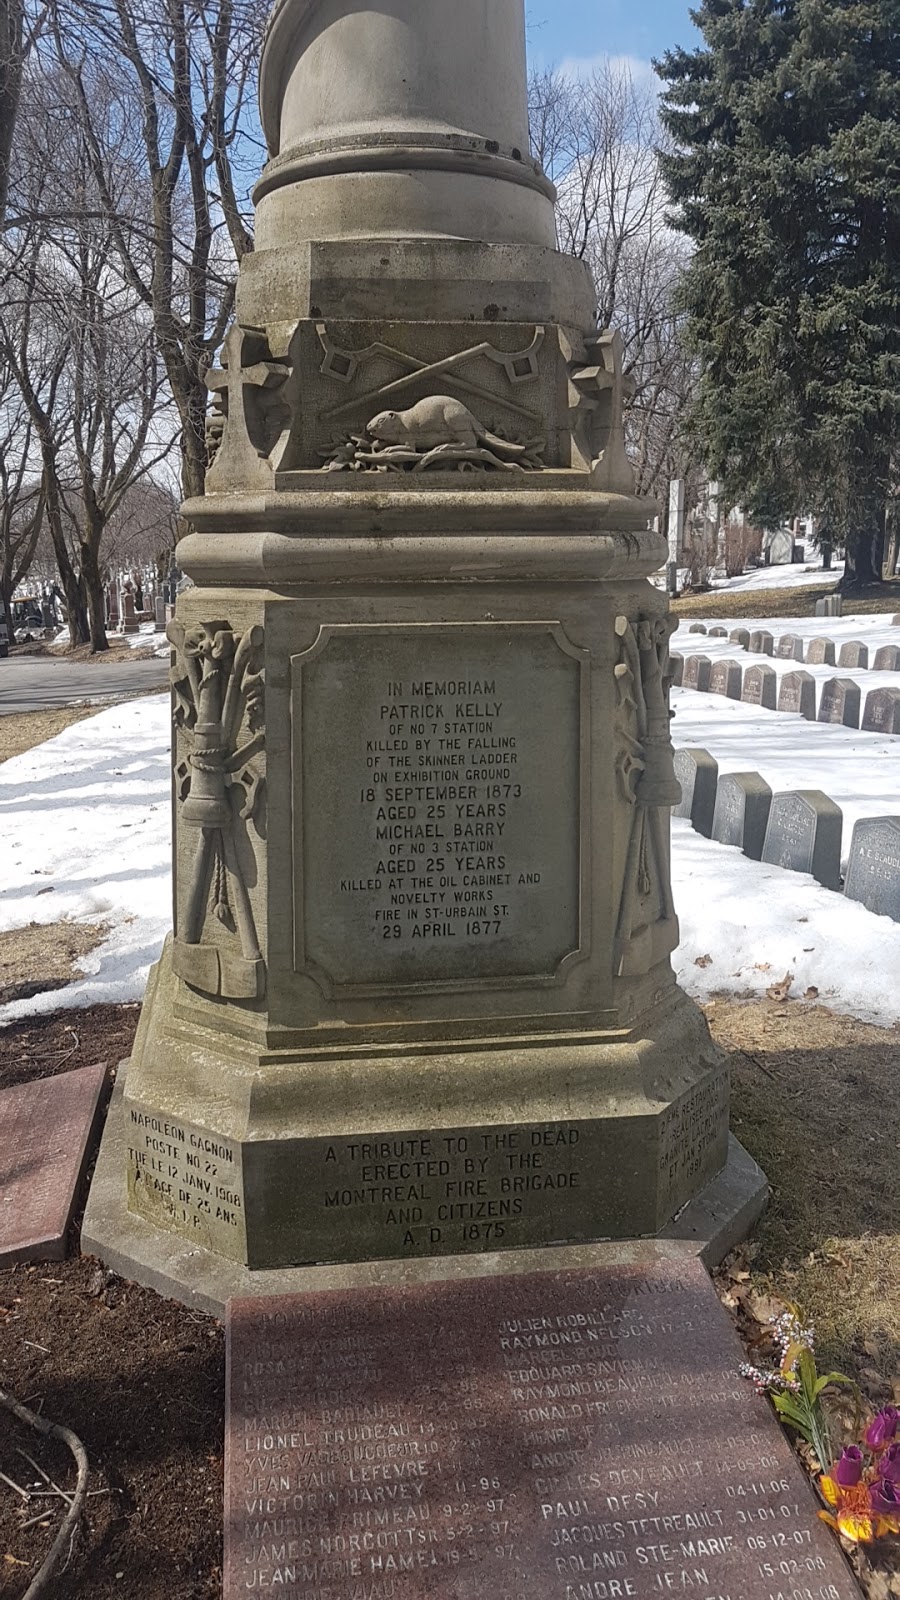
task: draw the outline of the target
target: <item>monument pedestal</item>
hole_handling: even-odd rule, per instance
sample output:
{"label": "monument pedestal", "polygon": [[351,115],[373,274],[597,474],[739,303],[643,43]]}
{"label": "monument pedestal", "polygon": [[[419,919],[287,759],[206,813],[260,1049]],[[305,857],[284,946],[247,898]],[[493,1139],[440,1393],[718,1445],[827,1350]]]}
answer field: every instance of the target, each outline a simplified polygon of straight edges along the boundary
{"label": "monument pedestal", "polygon": [[[256,250],[241,266],[236,319],[214,373],[206,496],[187,504],[179,562],[196,586],[181,595],[173,624],[175,931],[150,985],[115,1131],[112,1124],[86,1219],[85,1242],[112,1264],[216,1303],[217,1288],[366,1261],[422,1263],[658,1236],[725,1172],[729,1149],[727,1074],[699,1012],[676,988],[669,959],[679,937],[670,884],[668,812],[679,799],[669,728],[669,634],[665,597],[648,581],[666,557],[626,453],[623,407],[628,388],[621,337],[595,327],[595,292],[585,265],[554,250],[553,188],[528,153],[523,0],[462,0],[451,13],[436,0],[398,0],[387,10],[344,0],[279,0],[263,54],[260,103],[271,157],[257,189]],[[756,1170],[703,1235],[709,1252],[765,1193]]]}

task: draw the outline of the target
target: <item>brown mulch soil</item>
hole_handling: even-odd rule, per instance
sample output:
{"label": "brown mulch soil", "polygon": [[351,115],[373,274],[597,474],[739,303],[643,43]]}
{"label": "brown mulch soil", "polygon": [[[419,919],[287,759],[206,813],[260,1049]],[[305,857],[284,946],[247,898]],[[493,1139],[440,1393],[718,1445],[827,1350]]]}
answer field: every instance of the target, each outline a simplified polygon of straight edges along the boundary
{"label": "brown mulch soil", "polygon": [[108,925],[62,921],[45,924],[32,923],[25,926],[0,932],[0,1004],[26,999],[44,992],[64,988],[80,973],[79,960],[103,942]]}
{"label": "brown mulch soil", "polygon": [[90,716],[96,715],[100,708],[83,706],[21,713],[12,713],[0,716],[0,763],[21,754],[54,737],[70,726]]}
{"label": "brown mulch soil", "polygon": [[[51,1600],[220,1600],[223,1481],[224,1340],[218,1322],[114,1277],[95,1262],[74,1257],[66,1262],[0,1270],[0,1388],[80,1434],[92,1467],[87,1518],[67,1568],[53,1582]],[[900,1032],[874,1028],[816,1006],[776,1001],[741,1003],[721,1000],[707,1008],[713,1032],[731,1059],[734,1130],[770,1174],[774,1199],[749,1249],[720,1280],[742,1332],[764,1320],[781,1300],[797,1301],[818,1327],[820,1361],[852,1374],[872,1407],[900,1394],[900,1254],[896,1208],[897,1089]],[[0,1031],[0,1088],[101,1060],[114,1067],[130,1050],[139,1006],[97,1006],[21,1022]],[[0,1479],[0,1600],[19,1600],[47,1551],[62,1513],[61,1501],[24,1499]],[[22,1448],[65,1490],[75,1485],[72,1458],[11,1423],[0,1410],[0,1470],[30,1493],[42,1479],[17,1451]],[[896,1541],[857,1563],[869,1600],[900,1597],[900,1544]],[[51,1525],[20,1526],[51,1506]]]}

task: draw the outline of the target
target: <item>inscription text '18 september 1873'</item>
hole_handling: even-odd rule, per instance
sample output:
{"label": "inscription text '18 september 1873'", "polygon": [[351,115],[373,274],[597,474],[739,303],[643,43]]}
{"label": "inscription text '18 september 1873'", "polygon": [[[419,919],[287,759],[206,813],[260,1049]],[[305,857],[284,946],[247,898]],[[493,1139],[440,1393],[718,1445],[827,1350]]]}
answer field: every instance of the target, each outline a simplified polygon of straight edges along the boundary
{"label": "inscription text '18 september 1873'", "polygon": [[535,625],[338,628],[324,630],[312,652],[295,659],[302,727],[302,907],[307,957],[338,983],[421,982],[553,974],[579,941],[579,751],[580,659],[553,624]]}

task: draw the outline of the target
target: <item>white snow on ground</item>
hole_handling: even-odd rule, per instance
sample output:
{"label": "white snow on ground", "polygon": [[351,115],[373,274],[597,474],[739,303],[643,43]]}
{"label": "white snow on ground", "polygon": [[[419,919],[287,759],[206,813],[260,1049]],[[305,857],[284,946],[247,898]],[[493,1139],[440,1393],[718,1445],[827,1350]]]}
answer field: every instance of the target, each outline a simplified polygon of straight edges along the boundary
{"label": "white snow on ground", "polygon": [[[120,634],[116,628],[109,632],[110,643],[113,649],[123,644],[132,649],[144,649],[152,648],[155,656],[168,658],[171,648],[164,634],[157,633],[153,622],[145,622],[140,625],[139,632],[132,634]],[[50,646],[53,651],[66,652],[70,643],[68,628],[63,628],[58,633]]]}
{"label": "white snow on ground", "polygon": [[106,941],[81,963],[86,975],[68,987],[0,1008],[0,1022],[66,1005],[79,1006],[138,999],[171,923],[169,758],[170,708],[167,694],[116,706],[70,728],[41,746],[0,764],[0,930],[65,919],[110,924]]}
{"label": "white snow on ground", "polygon": [[686,819],[673,819],[673,889],[683,940],[673,959],[679,981],[695,998],[706,1000],[718,994],[761,996],[790,972],[794,977],[790,996],[801,999],[810,987],[818,990],[818,1002],[886,1027],[900,1019],[900,998],[890,976],[900,971],[900,923],[876,916],[858,904],[820,886],[809,876],[750,861],[738,850],[711,842],[694,832]]}
{"label": "white snow on ground", "polygon": [[[0,931],[62,918],[111,924],[104,943],[81,963],[85,974],[66,988],[0,1007],[0,1025],[36,1012],[142,998],[148,972],[171,925],[168,696],[163,695],[128,702],[75,725],[44,745],[0,765]],[[684,940],[675,962],[684,986],[700,999],[719,993],[760,994],[791,970],[796,996],[815,986],[822,1000],[867,1020],[892,1025],[900,1010],[889,976],[900,970],[900,926],[816,885],[810,877],[751,862],[741,852],[706,841],[678,818],[673,825],[673,880]],[[760,769],[776,787],[822,787],[846,808],[846,818],[896,809],[898,741],[889,741],[684,691],[677,694],[676,743],[711,747],[726,769]]]}
{"label": "white snow on ground", "polygon": [[713,593],[725,592],[732,593],[756,590],[826,585],[832,583],[836,586],[843,574],[843,562],[834,563],[830,572],[823,571],[820,561],[752,569],[734,578],[713,581],[711,588]]}
{"label": "white snow on ground", "polygon": [[[751,615],[739,618],[703,617],[703,624],[708,629],[718,626],[726,628],[728,634],[737,629],[770,631],[775,642],[783,635],[798,635],[805,640],[820,637],[831,639],[838,646],[846,641],[859,640],[869,645],[870,659],[881,645],[900,645],[900,626],[892,625],[892,612],[865,614],[849,613],[839,617],[796,617],[758,618]],[[698,619],[688,617],[681,620],[672,640],[672,648],[681,652],[682,648],[701,649],[707,654],[717,648],[723,654],[738,652],[740,658],[745,654],[740,645],[726,638],[710,638],[705,634],[689,632]],[[767,659],[754,654],[750,659]]]}

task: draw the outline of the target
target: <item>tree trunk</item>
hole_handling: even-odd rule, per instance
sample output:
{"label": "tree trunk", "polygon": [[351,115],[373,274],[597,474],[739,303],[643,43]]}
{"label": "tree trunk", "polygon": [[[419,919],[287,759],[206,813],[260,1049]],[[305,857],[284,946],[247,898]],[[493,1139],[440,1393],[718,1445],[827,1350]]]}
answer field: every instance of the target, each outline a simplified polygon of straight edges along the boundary
{"label": "tree trunk", "polygon": [[5,620],[7,625],[9,646],[13,646],[16,640],[12,609],[13,584],[0,575],[0,621]]}
{"label": "tree trunk", "polygon": [[92,653],[100,653],[109,650],[109,643],[106,631],[106,598],[97,553],[90,542],[82,542],[81,547],[81,561],[82,577],[86,594],[89,625],[89,634]]}
{"label": "tree trunk", "polygon": [[22,0],[0,0],[0,225],[5,217],[9,188],[10,160],[20,100],[23,66],[24,9]]}
{"label": "tree trunk", "polygon": [[868,517],[862,507],[858,526],[847,536],[844,573],[838,588],[843,592],[854,592],[882,582],[886,532],[886,514],[883,506],[869,508]]}
{"label": "tree trunk", "polygon": [[49,445],[43,447],[44,479],[48,524],[68,614],[68,623],[71,648],[89,642],[90,634],[83,585],[73,568],[64,536],[60,495],[52,449]]}

